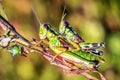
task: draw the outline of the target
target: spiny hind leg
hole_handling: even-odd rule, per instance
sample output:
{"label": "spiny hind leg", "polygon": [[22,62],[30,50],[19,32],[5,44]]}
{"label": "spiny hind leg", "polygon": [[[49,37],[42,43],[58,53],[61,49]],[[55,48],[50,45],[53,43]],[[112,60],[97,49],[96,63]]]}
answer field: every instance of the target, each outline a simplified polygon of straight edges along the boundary
{"label": "spiny hind leg", "polygon": [[89,50],[86,49],[81,51],[91,53],[95,55],[101,55],[99,56],[103,55],[103,51],[98,50],[94,49],[87,49]]}
{"label": "spiny hind leg", "polygon": [[105,47],[105,42],[100,42],[102,43],[91,43],[91,44],[94,49],[103,48]]}
{"label": "spiny hind leg", "polygon": [[88,49],[96,49],[105,47],[105,42],[100,42],[102,43],[80,43],[79,45],[81,49],[81,50]]}
{"label": "spiny hind leg", "polygon": [[90,49],[88,50],[84,50],[84,52],[88,52],[96,55],[103,55],[103,51],[101,51],[94,49]]}
{"label": "spiny hind leg", "polygon": [[97,49],[93,49],[90,51],[94,54],[101,55],[103,55],[103,51],[95,50]]}

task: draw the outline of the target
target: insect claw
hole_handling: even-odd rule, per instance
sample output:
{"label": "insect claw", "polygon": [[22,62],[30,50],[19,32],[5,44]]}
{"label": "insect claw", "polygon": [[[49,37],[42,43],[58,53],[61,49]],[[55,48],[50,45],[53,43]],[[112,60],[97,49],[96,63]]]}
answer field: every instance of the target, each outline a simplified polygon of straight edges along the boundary
{"label": "insect claw", "polygon": [[42,44],[42,40],[39,41],[34,43],[36,44],[34,46],[36,47],[37,45],[38,47],[41,42]]}
{"label": "insect claw", "polygon": [[54,58],[49,62],[53,63],[55,61],[56,57],[52,57]]}
{"label": "insect claw", "polygon": [[99,51],[98,55],[99,53],[99,55],[103,55],[103,51]]}
{"label": "insect claw", "polygon": [[51,61],[52,62],[56,60],[54,59],[56,59],[58,55],[55,55]]}
{"label": "insect claw", "polygon": [[64,52],[62,52],[58,54],[53,57],[52,62],[55,61],[56,58]]}
{"label": "insect claw", "polygon": [[98,64],[93,67],[96,69],[101,65],[99,64]]}

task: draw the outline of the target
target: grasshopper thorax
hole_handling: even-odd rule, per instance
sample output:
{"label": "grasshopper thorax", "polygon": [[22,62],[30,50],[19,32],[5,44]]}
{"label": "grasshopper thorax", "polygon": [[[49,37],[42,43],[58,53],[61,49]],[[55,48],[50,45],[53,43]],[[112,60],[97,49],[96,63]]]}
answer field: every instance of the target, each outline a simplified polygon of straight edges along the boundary
{"label": "grasshopper thorax", "polygon": [[49,39],[56,36],[57,34],[58,36],[58,32],[54,29],[53,28],[50,24],[46,23],[47,24],[43,24],[40,26],[39,33],[40,39],[45,39],[45,38]]}
{"label": "grasshopper thorax", "polygon": [[84,42],[84,41],[72,27],[68,22],[69,21],[63,20],[60,25],[60,26],[59,30],[60,34],[65,35],[68,41],[72,41],[77,43]]}

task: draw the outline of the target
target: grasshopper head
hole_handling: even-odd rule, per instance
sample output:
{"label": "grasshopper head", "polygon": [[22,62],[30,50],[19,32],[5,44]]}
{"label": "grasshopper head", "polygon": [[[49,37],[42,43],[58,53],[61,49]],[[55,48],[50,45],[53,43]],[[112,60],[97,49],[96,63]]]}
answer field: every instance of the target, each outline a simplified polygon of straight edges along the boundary
{"label": "grasshopper head", "polygon": [[67,38],[67,40],[69,40],[73,41],[77,43],[84,42],[84,41],[72,27],[66,20],[65,20],[61,22],[59,29],[60,34],[64,34]]}
{"label": "grasshopper head", "polygon": [[60,34],[49,24],[43,24],[40,26],[39,33],[40,39],[45,39],[45,38],[49,39],[58,35]]}
{"label": "grasshopper head", "polygon": [[72,40],[72,42],[75,38],[73,33],[73,29],[70,27],[69,23],[65,20],[63,20],[60,25],[59,30],[60,34],[64,34],[69,42],[70,41]]}
{"label": "grasshopper head", "polygon": [[39,31],[39,35],[40,39],[44,39],[48,36],[46,36],[48,32],[49,28],[47,24],[43,24],[41,25],[40,26]]}
{"label": "grasshopper head", "polygon": [[60,34],[64,34],[66,29],[66,27],[70,24],[65,20],[63,20],[60,24],[59,30]]}

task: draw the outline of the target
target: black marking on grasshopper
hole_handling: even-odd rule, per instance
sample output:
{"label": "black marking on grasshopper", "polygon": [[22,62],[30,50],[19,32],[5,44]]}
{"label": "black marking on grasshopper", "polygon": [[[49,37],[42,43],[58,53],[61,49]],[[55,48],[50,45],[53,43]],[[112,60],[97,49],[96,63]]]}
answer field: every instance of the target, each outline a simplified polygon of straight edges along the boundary
{"label": "black marking on grasshopper", "polygon": [[90,51],[95,54],[99,55],[103,55],[103,51],[99,51],[95,49],[91,49]]}
{"label": "black marking on grasshopper", "polygon": [[[81,50],[86,52],[90,52],[97,55],[103,55],[103,51],[95,50],[97,49],[94,48],[90,49],[81,49]],[[85,48],[89,48],[89,46],[85,46]]]}
{"label": "black marking on grasshopper", "polygon": [[46,23],[43,25],[48,31],[49,31],[55,35],[56,35],[56,36],[60,34],[53,28],[52,27],[50,24]]}

